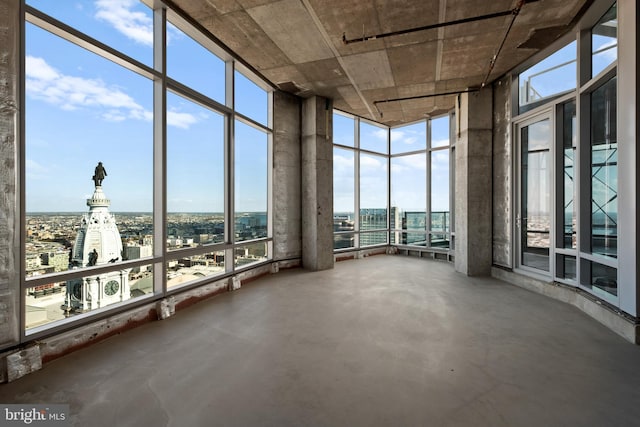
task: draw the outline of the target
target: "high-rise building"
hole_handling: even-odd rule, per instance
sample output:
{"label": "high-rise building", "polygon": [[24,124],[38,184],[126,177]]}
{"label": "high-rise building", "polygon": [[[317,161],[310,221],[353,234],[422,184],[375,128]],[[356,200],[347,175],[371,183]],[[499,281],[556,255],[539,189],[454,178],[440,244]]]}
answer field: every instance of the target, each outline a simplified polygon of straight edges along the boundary
{"label": "high-rise building", "polygon": [[[386,244],[388,239],[387,226],[387,209],[383,208],[372,208],[368,209],[360,209],[360,246],[368,246],[380,244]],[[369,233],[362,233],[368,230],[383,230]]]}

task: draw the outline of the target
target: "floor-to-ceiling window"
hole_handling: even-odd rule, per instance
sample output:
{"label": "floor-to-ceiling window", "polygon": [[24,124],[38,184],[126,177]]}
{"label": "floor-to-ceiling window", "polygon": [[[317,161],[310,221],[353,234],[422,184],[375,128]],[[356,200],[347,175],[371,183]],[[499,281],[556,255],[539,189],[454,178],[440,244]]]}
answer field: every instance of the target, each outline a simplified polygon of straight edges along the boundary
{"label": "floor-to-ceiling window", "polygon": [[359,169],[358,179],[359,189],[358,221],[359,229],[359,246],[364,247],[388,243],[388,164],[389,160],[388,153],[388,147],[389,131],[386,127],[364,121],[360,118],[358,137],[359,149],[358,153]]}
{"label": "floor-to-ceiling window", "polygon": [[333,117],[334,163],[334,250],[381,245],[388,243],[388,162],[389,129],[385,126],[343,113],[335,111]]}
{"label": "floor-to-ceiling window", "polygon": [[94,1],[73,4],[36,0],[25,1],[24,140],[23,247],[24,331],[29,337],[47,329],[189,286],[195,286],[269,259],[271,234],[270,190],[271,182],[271,89],[206,36],[161,2],[143,1],[114,2]]}
{"label": "floor-to-ceiling window", "polygon": [[427,123],[425,120],[405,126],[391,129],[391,199],[390,203],[392,239],[391,244],[405,244],[421,246],[426,246],[427,236],[427,159],[426,151],[427,145]]}
{"label": "floor-to-ceiling window", "polygon": [[334,161],[334,249],[338,250],[390,244],[401,246],[428,248],[438,251],[448,251],[451,246],[451,198],[452,172],[451,115],[445,115],[393,128],[389,128],[336,110],[333,115]]}
{"label": "floor-to-ceiling window", "polygon": [[[514,121],[516,155],[518,159],[515,222],[517,233],[516,267],[541,273],[561,282],[582,288],[615,305],[619,305],[618,272],[618,165],[617,116],[617,4],[611,2],[591,28],[578,33],[575,40],[519,75],[518,115]],[[592,54],[577,56],[578,51]]]}

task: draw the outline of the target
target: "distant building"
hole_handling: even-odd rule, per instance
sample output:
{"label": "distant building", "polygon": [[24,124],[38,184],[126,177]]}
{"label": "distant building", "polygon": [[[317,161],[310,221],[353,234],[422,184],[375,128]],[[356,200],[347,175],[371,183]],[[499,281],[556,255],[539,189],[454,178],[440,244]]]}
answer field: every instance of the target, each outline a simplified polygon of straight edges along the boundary
{"label": "distant building", "polygon": [[[153,247],[150,245],[141,245],[129,243],[124,249],[125,260],[131,260],[149,257],[153,256]],[[138,267],[132,269],[132,273],[138,273],[142,271],[149,271],[151,268],[151,266],[145,266],[144,268]]]}
{"label": "distant building", "polygon": [[[360,246],[370,246],[380,244],[386,244],[388,239],[387,227],[387,209],[383,208],[369,208],[367,209],[360,209],[360,233],[359,237],[360,241]],[[377,232],[367,233],[368,230],[383,230]]]}
{"label": "distant building", "polygon": [[66,251],[60,251],[56,252],[49,252],[41,253],[40,257],[42,261],[42,264],[47,266],[52,267],[54,272],[58,272],[67,270],[69,262],[69,253]]}
{"label": "distant building", "polygon": [[125,248],[125,256],[127,260],[139,259],[140,258],[151,257],[153,254],[153,247],[150,245],[146,245],[128,244]]}

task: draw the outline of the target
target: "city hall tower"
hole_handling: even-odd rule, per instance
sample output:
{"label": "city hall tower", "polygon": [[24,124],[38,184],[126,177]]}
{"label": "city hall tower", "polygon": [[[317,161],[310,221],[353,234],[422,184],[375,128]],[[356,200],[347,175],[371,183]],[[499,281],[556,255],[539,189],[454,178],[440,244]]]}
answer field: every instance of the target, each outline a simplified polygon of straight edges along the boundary
{"label": "city hall tower", "polygon": [[[70,257],[69,269],[75,269],[102,265],[122,261],[123,246],[114,215],[109,212],[110,201],[102,191],[102,182],[106,175],[106,171],[101,162],[95,168],[93,179],[95,186],[94,194],[86,202],[89,207],[89,212],[83,215],[80,227]],[[98,308],[129,299],[130,291],[128,279],[130,268],[67,281],[67,287],[66,304],[63,308],[68,311],[81,312]]]}

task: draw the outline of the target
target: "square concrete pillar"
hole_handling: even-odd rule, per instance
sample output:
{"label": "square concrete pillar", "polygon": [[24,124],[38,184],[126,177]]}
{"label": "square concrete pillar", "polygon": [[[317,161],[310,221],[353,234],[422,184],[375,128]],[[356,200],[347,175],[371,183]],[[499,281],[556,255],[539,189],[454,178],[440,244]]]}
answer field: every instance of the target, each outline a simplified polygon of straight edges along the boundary
{"label": "square concrete pillar", "polygon": [[456,113],[457,119],[455,158],[455,270],[471,276],[490,275],[492,262],[492,90],[488,88],[478,92],[461,94]]}
{"label": "square concrete pillar", "polygon": [[19,38],[21,25],[20,1],[0,2],[0,195],[0,276],[0,349],[18,344],[20,332],[19,310],[20,292],[20,221],[19,194],[17,184],[18,180],[19,124],[18,117],[19,95]]}
{"label": "square concrete pillar", "polygon": [[332,102],[328,99],[316,96],[304,100],[302,110],[302,263],[304,268],[315,271],[333,268],[334,261],[333,252],[333,154],[332,131]]}
{"label": "square concrete pillar", "polygon": [[274,126],[273,149],[273,236],[274,260],[283,260],[301,257],[302,251],[301,216],[301,98],[277,90],[274,94]]}

